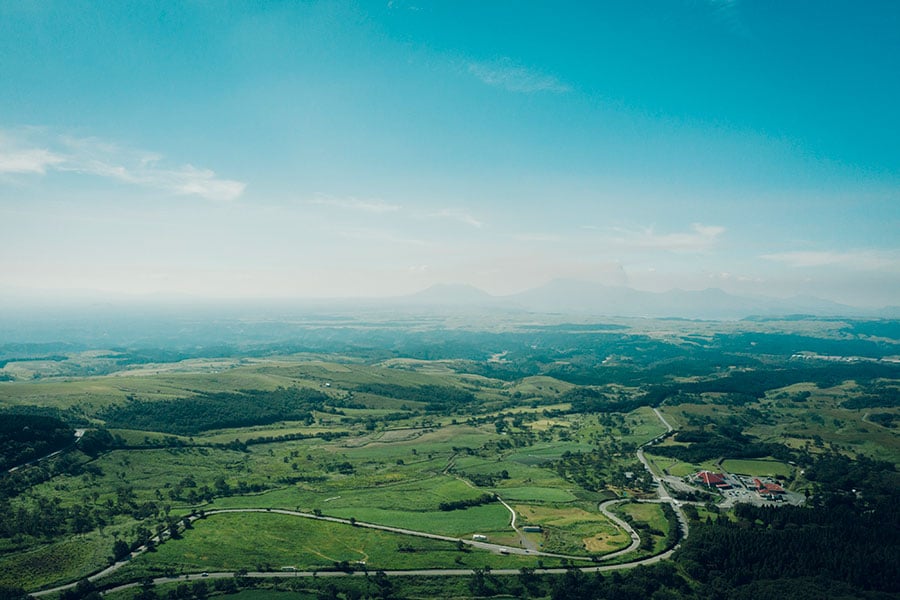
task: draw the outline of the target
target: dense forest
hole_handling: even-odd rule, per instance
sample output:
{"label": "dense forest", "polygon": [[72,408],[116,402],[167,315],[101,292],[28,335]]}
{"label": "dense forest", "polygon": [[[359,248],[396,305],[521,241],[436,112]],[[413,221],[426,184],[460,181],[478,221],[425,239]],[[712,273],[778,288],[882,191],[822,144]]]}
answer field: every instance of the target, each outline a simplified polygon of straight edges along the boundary
{"label": "dense forest", "polygon": [[[810,478],[818,482],[811,507],[760,507],[740,503],[735,508],[736,522],[723,518],[693,524],[689,539],[675,557],[687,573],[710,590],[760,590],[759,582],[768,581],[787,590],[801,590],[811,578],[824,590],[832,590],[819,597],[881,597],[849,594],[848,589],[900,595],[900,580],[896,576],[896,567],[900,562],[900,483],[893,464],[865,459],[854,461],[842,455],[828,454],[817,458],[809,469]],[[729,593],[722,597],[741,597]]]}
{"label": "dense forest", "polygon": [[454,387],[433,385],[415,386],[408,386],[384,383],[369,383],[356,386],[356,391],[424,404],[427,412],[453,412],[463,408],[475,402],[476,398],[471,392]]}
{"label": "dense forest", "polygon": [[249,390],[237,392],[202,393],[192,397],[161,401],[148,401],[132,398],[124,404],[111,406],[99,413],[108,426],[161,432],[182,435],[193,435],[207,430],[268,424],[283,420],[312,423],[312,411],[322,409],[328,398],[324,393],[306,388],[290,387],[271,391]]}
{"label": "dense forest", "polygon": [[688,445],[654,446],[651,450],[653,454],[674,458],[691,463],[699,463],[724,456],[735,458],[758,458],[770,456],[786,461],[794,459],[794,454],[786,447],[780,444],[760,442],[753,438],[731,428],[720,426],[714,431],[686,431],[675,434],[674,441],[690,444]]}
{"label": "dense forest", "polygon": [[0,415],[0,471],[29,462],[72,444],[74,440],[74,431],[69,425],[58,419],[49,416],[14,414]]}

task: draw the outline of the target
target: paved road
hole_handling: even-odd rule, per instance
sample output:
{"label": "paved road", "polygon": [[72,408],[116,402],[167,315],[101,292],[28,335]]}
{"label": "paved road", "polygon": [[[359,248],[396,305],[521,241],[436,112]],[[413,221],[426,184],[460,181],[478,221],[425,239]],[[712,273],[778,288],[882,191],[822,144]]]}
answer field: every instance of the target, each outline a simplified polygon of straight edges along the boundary
{"label": "paved road", "polygon": [[[357,521],[353,523],[346,519],[318,515],[282,509],[241,508],[237,509],[219,509],[206,512],[204,517],[232,513],[275,513],[319,520],[457,543],[461,542],[470,546],[499,553],[550,557],[582,562],[593,561],[587,557],[558,554],[458,538]],[[364,571],[349,573],[334,571],[305,571],[279,572],[251,572],[246,575],[255,578],[278,577],[335,577],[364,575]],[[640,565],[651,564],[670,557],[675,548],[656,556],[617,565],[580,567],[582,571],[603,571],[632,568]],[[602,513],[629,532],[632,537],[632,544],[626,549],[604,556],[603,560],[614,558],[636,548],[640,541],[633,529],[626,523],[607,510],[616,500],[604,502],[600,507]],[[424,569],[426,570],[386,571],[387,575],[406,576],[422,575],[445,576],[469,575],[474,572],[470,569]],[[233,571],[203,574],[194,574],[177,577],[155,578],[154,585],[182,581],[234,577]],[[146,547],[142,546],[130,555],[127,560],[119,561],[86,578],[93,582],[106,577],[146,551]],[[31,593],[35,597],[41,597],[72,588],[77,584],[73,583]],[[494,574],[518,574],[518,569],[493,569]],[[567,569],[540,569],[540,573],[564,573]],[[126,589],[140,584],[135,582],[114,588],[110,591]],[[154,536],[153,541],[160,544],[160,536]],[[189,520],[194,521],[201,517],[194,515]],[[162,536],[163,542],[167,536],[167,531]]]}
{"label": "paved road", "polygon": [[[257,578],[348,577],[363,577],[369,575],[369,571],[344,572],[340,571],[299,571],[287,572],[280,571],[276,572],[247,572],[244,577]],[[644,565],[650,565],[670,557],[676,548],[650,558],[614,565],[602,565],[576,568],[582,572],[602,572],[629,569]],[[465,576],[474,574],[473,569],[421,569],[419,570],[390,570],[382,571],[388,576]],[[211,579],[222,579],[235,577],[235,572],[210,572],[205,574],[191,574],[178,577],[167,577],[155,578],[151,581],[155,585]],[[534,570],[536,574],[563,574],[571,570],[567,568],[547,568]],[[133,582],[106,590],[104,593],[111,593],[140,586],[141,582]],[[522,572],[518,569],[492,569],[491,573],[497,575],[517,575]],[[33,596],[45,595],[48,591],[34,593]]]}
{"label": "paved road", "polygon": [[626,522],[610,511],[609,507],[617,503],[624,501],[620,499],[614,499],[603,502],[598,506],[601,513],[628,533],[631,538],[631,542],[629,546],[623,549],[603,556],[604,561],[629,553],[637,549],[640,543],[640,538],[636,531]]}
{"label": "paved road", "polygon": [[461,542],[469,546],[498,553],[548,557],[578,561],[588,562],[592,560],[590,557],[552,553],[540,551],[533,551],[529,549],[461,538],[441,535],[365,522],[356,521],[352,522],[348,519],[325,516],[319,516],[309,513],[280,509],[241,508],[243,509],[222,509],[207,511],[205,516],[227,513],[256,512],[265,512],[288,515],[325,521],[413,536],[456,543]]}
{"label": "paved road", "polygon": [[[592,562],[591,558],[583,556],[569,555],[546,552],[517,547],[440,535],[377,524],[319,515],[283,509],[243,508],[217,509],[204,512],[204,518],[218,514],[239,513],[272,513],[337,523],[353,526],[431,539],[465,544],[469,546],[501,554],[510,554],[556,558],[580,562]],[[146,546],[142,546],[129,555],[126,560],[119,561],[88,577],[87,580],[94,582],[107,576],[126,565],[130,561],[147,551]],[[76,584],[73,583],[32,593],[32,596],[39,597],[73,588]],[[166,540],[169,533],[167,529],[161,536],[155,536],[151,539],[156,545]],[[183,578],[163,578],[165,582],[182,580]],[[193,522],[202,517],[195,515],[188,518]],[[438,569],[436,574],[447,574],[448,570]],[[254,575],[259,577],[273,575],[270,573]],[[298,572],[291,572],[286,575],[297,576]],[[274,576],[285,576],[279,572]],[[466,573],[471,573],[471,570],[462,570]],[[232,572],[226,576],[233,576]]]}
{"label": "paved road", "polygon": [[[474,547],[498,553],[550,557],[582,562],[593,560],[591,558],[538,551],[529,549],[451,537],[399,528],[338,518],[282,509],[243,508],[239,509],[218,509],[205,512],[205,517],[219,514],[252,512],[281,514],[332,522],[426,538],[465,544]],[[673,508],[682,528],[682,541],[688,537],[688,523],[678,501],[672,499],[659,477],[654,474],[643,454],[643,446],[636,453],[657,484],[659,498],[657,502],[668,502]],[[364,570],[349,573],[336,571],[304,571],[280,572],[248,572],[245,576],[255,578],[286,577],[340,577],[365,575]],[[668,558],[679,548],[680,543],[665,552],[648,558],[614,565],[588,566],[578,568],[584,572],[592,572],[634,568],[638,566],[652,564]],[[632,527],[607,510],[617,499],[600,504],[601,512],[628,532],[632,539],[631,545],[626,549],[604,556],[603,561],[630,552],[641,542]],[[469,575],[474,572],[470,569],[423,569],[425,570],[385,571],[388,576],[452,576]],[[153,579],[154,585],[204,579],[233,578],[234,572],[218,572]],[[91,582],[96,581],[114,572],[145,551],[146,547],[142,546],[130,555],[127,560],[117,562],[101,571],[88,577]],[[54,588],[31,593],[35,597],[41,597],[75,587],[75,582]],[[492,574],[519,574],[519,569],[493,569]],[[654,408],[654,412],[670,433],[673,429],[658,410]],[[568,569],[536,569],[540,573],[565,573]],[[135,587],[140,583],[134,582],[108,590],[113,591]],[[167,537],[168,531],[151,539],[158,544]],[[515,511],[503,502],[512,514],[512,525],[515,530]],[[200,516],[190,516],[192,522]]]}
{"label": "paved road", "polygon": [[[688,521],[682,510],[680,502],[672,498],[664,484],[663,479],[655,474],[651,468],[649,463],[644,455],[644,448],[653,442],[651,441],[638,449],[637,454],[638,458],[651,475],[657,486],[657,493],[660,502],[668,503],[673,509],[680,524],[682,536],[682,541],[688,538],[689,532],[689,528]],[[655,414],[667,429],[667,433],[672,433],[674,429],[657,408],[652,408]],[[670,552],[681,546],[679,542]]]}
{"label": "paved road", "polygon": [[538,548],[525,534],[525,533],[516,526],[517,516],[515,510],[506,502],[498,496],[496,496],[497,500],[510,512],[511,516],[510,526],[515,531],[519,538],[520,543],[527,553],[532,554],[541,554]]}
{"label": "paved road", "polygon": [[86,430],[87,429],[76,429],[74,432],[74,441],[68,446],[39,458],[30,461],[13,467],[7,470],[10,474],[20,469],[37,464],[38,463],[58,455],[72,447],[80,441]]}
{"label": "paved road", "polygon": [[667,433],[671,433],[674,429],[668,421],[664,417],[657,408],[653,408],[652,410],[667,429]]}

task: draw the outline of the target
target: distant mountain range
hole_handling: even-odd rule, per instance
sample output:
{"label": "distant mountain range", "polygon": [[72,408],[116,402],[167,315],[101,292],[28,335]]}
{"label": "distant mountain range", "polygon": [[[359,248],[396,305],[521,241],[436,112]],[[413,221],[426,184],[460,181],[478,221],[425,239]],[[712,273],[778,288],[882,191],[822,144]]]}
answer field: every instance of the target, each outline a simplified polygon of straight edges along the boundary
{"label": "distant mountain range", "polygon": [[173,295],[130,295],[102,293],[88,290],[56,294],[30,295],[28,291],[0,284],[0,312],[9,316],[32,311],[46,319],[53,315],[63,318],[72,311],[134,318],[129,311],[135,307],[150,314],[160,311],[170,314],[198,314],[203,312],[237,314],[252,309],[267,315],[268,310],[288,315],[296,309],[339,312],[399,310],[417,312],[433,312],[468,313],[474,311],[530,312],[564,315],[732,320],[753,317],[765,318],[842,317],[900,319],[900,305],[877,308],[861,308],[811,296],[784,298],[734,295],[717,288],[694,291],[674,290],[659,293],[572,279],[556,279],[545,284],[516,294],[496,296],[467,284],[437,284],[413,294],[386,298],[346,297],[339,298],[221,299]]}
{"label": "distant mountain range", "polygon": [[790,298],[751,297],[734,295],[717,288],[694,291],[675,290],[659,293],[569,279],[558,279],[541,286],[512,295],[495,296],[470,285],[439,284],[414,294],[396,299],[400,304],[455,308],[496,308],[515,309],[545,313],[568,313],[604,316],[709,319],[737,319],[752,316],[783,316],[787,315],[879,317],[896,318],[900,313],[900,307],[889,307],[879,310],[869,310],[808,296],[797,296]]}

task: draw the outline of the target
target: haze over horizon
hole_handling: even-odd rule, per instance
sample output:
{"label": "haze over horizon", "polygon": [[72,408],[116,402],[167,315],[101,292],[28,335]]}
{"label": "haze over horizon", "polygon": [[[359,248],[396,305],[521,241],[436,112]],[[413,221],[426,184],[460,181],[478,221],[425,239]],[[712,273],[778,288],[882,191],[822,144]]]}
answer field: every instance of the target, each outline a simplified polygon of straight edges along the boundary
{"label": "haze over horizon", "polygon": [[892,2],[792,4],[723,0],[589,4],[363,2],[146,4],[0,0],[0,295],[62,299],[89,295],[246,299],[404,296],[440,283],[469,284],[498,297],[518,293],[561,278],[653,291],[719,289],[742,296],[813,296],[860,307],[900,305],[900,56],[900,5]]}

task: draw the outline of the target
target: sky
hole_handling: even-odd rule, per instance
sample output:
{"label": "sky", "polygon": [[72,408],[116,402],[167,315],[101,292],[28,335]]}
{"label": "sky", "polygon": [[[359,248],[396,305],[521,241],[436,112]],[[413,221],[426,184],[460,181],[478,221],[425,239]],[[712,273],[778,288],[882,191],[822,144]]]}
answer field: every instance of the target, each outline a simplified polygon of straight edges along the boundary
{"label": "sky", "polygon": [[900,2],[689,0],[598,2],[452,1],[303,2],[0,0],[0,294],[19,297],[240,298],[382,297],[413,293],[438,283],[471,284],[497,296],[516,293],[560,278],[654,290],[720,288],[734,294],[785,297],[804,294],[869,308],[900,302]]}

